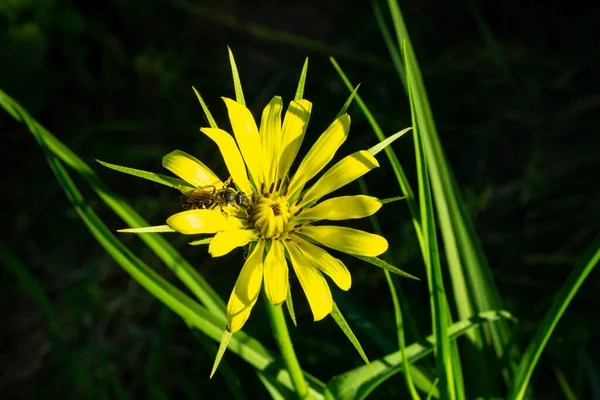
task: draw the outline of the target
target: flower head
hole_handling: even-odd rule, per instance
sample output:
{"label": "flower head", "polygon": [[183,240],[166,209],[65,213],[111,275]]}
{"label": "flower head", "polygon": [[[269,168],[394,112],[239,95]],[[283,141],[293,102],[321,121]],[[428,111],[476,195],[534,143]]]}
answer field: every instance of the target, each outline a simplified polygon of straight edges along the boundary
{"label": "flower head", "polygon": [[351,287],[351,276],[345,265],[321,246],[354,255],[376,256],[386,251],[389,243],[381,236],[350,228],[331,225],[320,222],[362,218],[374,213],[383,205],[377,198],[362,195],[335,197],[319,202],[323,197],[356,179],[378,165],[376,159],[366,151],[359,151],[344,158],[328,169],[318,180],[307,188],[307,183],[326,167],[347,137],[350,129],[350,118],[346,113],[336,118],[312,146],[295,171],[290,171],[304,137],[313,105],[306,99],[291,101],[282,119],[283,103],[281,97],[274,97],[263,110],[259,128],[248,108],[232,99],[224,98],[234,136],[224,130],[213,128],[201,128],[202,132],[217,144],[231,177],[224,182],[199,160],[181,151],[174,151],[163,158],[163,166],[192,186],[181,188],[188,209],[170,217],[166,222],[171,228],[184,234],[214,234],[207,249],[213,257],[221,256],[238,247],[250,244],[251,251],[243,266],[229,300],[227,308],[228,329],[233,333],[242,328],[258,298],[262,284],[269,302],[279,305],[286,300],[289,284],[288,260],[307,297],[315,320],[320,320],[332,312],[333,302],[331,292],[323,273],[344,291]]}

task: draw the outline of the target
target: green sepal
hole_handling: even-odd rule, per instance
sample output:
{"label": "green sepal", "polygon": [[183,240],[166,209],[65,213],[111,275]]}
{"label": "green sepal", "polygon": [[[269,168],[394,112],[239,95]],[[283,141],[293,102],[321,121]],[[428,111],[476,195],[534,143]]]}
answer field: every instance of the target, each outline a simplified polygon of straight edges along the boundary
{"label": "green sepal", "polygon": [[210,378],[212,378],[217,369],[220,362],[227,348],[227,346],[232,336],[232,331],[231,333],[228,329],[224,331],[214,363],[210,376]]}
{"label": "green sepal", "polygon": [[105,162],[100,160],[96,160],[97,162],[106,167],[117,171],[145,179],[167,186],[177,189],[184,193],[185,188],[189,188],[193,190],[193,186],[181,179],[146,171],[132,168],[125,167]]}
{"label": "green sepal", "polygon": [[299,101],[297,100],[303,99],[304,93],[305,83],[307,74],[308,62],[308,57],[307,57],[303,66],[299,80],[297,89],[295,95],[294,100]]}
{"label": "green sepal", "polygon": [[297,328],[297,323],[293,306],[293,303],[291,295],[291,288],[288,284],[288,288],[285,301],[288,312],[292,321],[295,327],[296,326]]}
{"label": "green sepal", "polygon": [[209,110],[208,107],[199,93],[193,85],[192,88],[194,91],[203,110],[211,128],[213,128],[218,129],[218,128],[217,124]]}
{"label": "green sepal", "polygon": [[124,233],[156,233],[177,232],[169,226],[167,225],[158,225],[160,226],[155,226],[136,228],[129,228],[121,229],[117,230],[117,232]]}
{"label": "green sepal", "polygon": [[337,114],[336,118],[338,118],[345,114],[348,108],[352,102],[360,86],[360,82],[354,89],[342,107],[339,113]]}
{"label": "green sepal", "polygon": [[412,127],[408,127],[386,138],[376,145],[367,150],[370,154],[374,156],[378,153],[383,150],[393,142],[399,138],[412,129]]}
{"label": "green sepal", "polygon": [[418,278],[393,266],[390,264],[376,257],[369,257],[365,256],[353,255],[353,256],[383,269],[400,276],[416,280],[421,280]]}
{"label": "green sepal", "polygon": [[353,345],[361,357],[367,365],[371,365],[360,343],[356,337],[348,324],[341,313],[335,302],[334,301],[332,310],[331,315],[335,321]]}
{"label": "green sepal", "polygon": [[245,106],[246,105],[240,79],[239,74],[235,60],[232,52],[229,46],[228,47],[229,56],[231,67],[235,93],[236,101],[241,104]]}

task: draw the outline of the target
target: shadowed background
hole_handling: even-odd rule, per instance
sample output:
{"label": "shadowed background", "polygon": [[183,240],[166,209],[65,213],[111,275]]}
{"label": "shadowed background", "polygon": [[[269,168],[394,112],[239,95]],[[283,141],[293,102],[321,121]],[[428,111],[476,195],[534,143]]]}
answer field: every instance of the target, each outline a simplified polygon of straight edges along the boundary
{"label": "shadowed background", "polygon": [[[355,84],[361,82],[360,93],[388,136],[411,124],[408,103],[388,55],[368,2],[176,1],[152,2],[116,0],[93,4],[60,0],[36,1],[14,0],[0,2],[0,87],[22,104],[38,121],[95,168],[99,175],[154,225],[164,224],[166,218],[180,209],[179,194],[172,189],[102,168],[94,159],[162,173],[161,156],[177,148],[195,155],[225,180],[226,170],[216,146],[198,131],[207,124],[190,85],[198,88],[219,124],[228,127],[222,96],[234,97],[226,45],[235,53],[248,106],[257,117],[273,95],[281,95],[286,103],[292,99],[304,59],[310,57],[305,97],[313,102],[313,113],[301,155],[331,122],[349,95],[327,59],[333,55]],[[525,344],[586,245],[597,233],[600,219],[597,134],[599,127],[600,83],[594,68],[600,59],[593,13],[551,2],[542,9],[519,2],[405,2],[400,3],[422,68],[440,137],[475,222],[505,305],[523,323],[518,340]],[[2,309],[0,353],[0,392],[3,398],[228,398],[220,374],[208,381],[216,344],[199,338],[179,319],[135,283],[94,240],[71,207],[29,132],[0,110],[3,155],[0,159],[3,189],[1,241],[37,279],[55,307],[60,327],[52,327],[40,306],[7,268],[0,269]],[[534,374],[532,385],[540,399],[562,398],[556,374],[562,372],[582,399],[590,397],[585,365],[600,354],[591,342],[600,332],[598,316],[600,282],[597,272],[586,282],[558,326]],[[296,277],[291,278],[299,327],[290,329],[303,368],[323,380],[363,362],[331,318],[315,324]],[[409,302],[402,309],[414,313],[421,335],[431,333],[425,271],[405,203],[389,203],[378,213],[396,266],[423,279],[401,281]],[[350,293],[333,292],[336,300],[348,302],[395,341],[393,309],[383,272],[372,266],[343,256],[354,277]],[[175,234],[168,237],[224,298],[228,297],[244,259],[242,249],[220,259],[208,258],[206,247],[187,247],[188,238]],[[374,145],[377,141],[358,108],[352,105],[350,135],[337,157]],[[364,177],[371,194],[382,198],[401,195],[386,159],[380,156],[381,167]],[[230,352],[224,358],[238,373],[240,383],[250,398],[264,398],[267,394],[250,367]],[[261,299],[245,329],[275,349]],[[142,259],[172,281],[172,275],[135,236],[119,236]],[[410,177],[414,177],[413,144],[409,133],[393,145]],[[111,229],[125,227],[83,184],[85,198]],[[406,391],[399,375],[379,387],[373,396],[400,396]],[[370,359],[383,356],[367,334],[354,327]],[[76,365],[91,378],[86,388],[74,388],[77,377],[66,365]],[[350,226],[371,230],[369,220],[351,222]],[[344,190],[358,193],[358,184]]]}

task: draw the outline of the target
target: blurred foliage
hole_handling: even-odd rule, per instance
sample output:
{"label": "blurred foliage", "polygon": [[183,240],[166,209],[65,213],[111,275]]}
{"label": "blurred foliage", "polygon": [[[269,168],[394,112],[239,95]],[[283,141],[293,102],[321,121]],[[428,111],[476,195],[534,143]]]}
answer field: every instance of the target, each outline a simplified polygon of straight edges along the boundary
{"label": "blurred foliage", "polygon": [[[322,2],[160,1],[117,0],[87,3],[64,0],[4,0],[0,2],[0,87],[20,102],[33,116],[92,165],[95,158],[161,173],[161,155],[177,148],[192,153],[224,177],[225,169],[217,149],[197,129],[207,125],[190,85],[197,87],[222,125],[226,114],[220,96],[233,97],[226,46],[234,49],[249,107],[257,115],[274,94],[291,101],[305,56],[311,58],[305,96],[315,103],[306,142],[311,143],[333,119],[348,95],[326,57],[333,54],[355,83],[362,82],[360,92],[389,135],[410,124],[408,104],[381,39],[369,3],[327,0]],[[429,1],[401,3],[419,57],[440,135],[474,218],[500,290],[510,310],[522,321],[522,339],[530,336],[584,247],[598,231],[600,185],[594,184],[600,163],[594,139],[600,127],[600,80],[594,70],[600,58],[594,34],[594,14],[556,0],[538,8],[535,4],[463,1],[444,3]],[[97,244],[74,213],[29,133],[2,111],[0,119],[4,153],[0,161],[4,191],[1,239],[41,284],[55,308],[60,325],[54,325],[6,268],[1,269],[2,326],[0,366],[0,392],[3,398],[80,398],[91,394],[99,398],[227,398],[220,376],[207,380],[213,358],[186,325],[135,284]],[[540,398],[561,398],[555,370],[560,369],[575,392],[586,398],[590,387],[580,385],[586,358],[600,359],[597,349],[589,355],[593,339],[600,334],[598,318],[600,281],[596,273],[586,282],[559,325],[531,382]],[[296,279],[292,280],[299,327],[291,333],[303,366],[321,379],[362,363],[331,318],[314,324]],[[354,288],[345,296],[374,324],[389,328],[391,341],[394,336],[393,310],[382,271],[344,257],[353,274]],[[155,225],[180,208],[176,191],[97,167],[100,176]],[[398,267],[416,276],[425,276],[408,211],[401,202],[387,205],[379,215]],[[186,246],[186,239],[174,234],[171,239],[223,296],[227,298],[241,266],[242,251],[224,257],[225,261],[209,259],[205,248]],[[377,142],[359,112],[351,106],[352,130],[342,154],[367,148]],[[426,282],[403,281],[402,287],[411,302],[404,307],[419,316],[429,316]],[[264,398],[267,394],[250,368],[230,353],[224,357],[238,372],[249,398]],[[397,189],[390,191],[391,170],[385,162],[365,179],[371,194],[384,198],[398,195]],[[265,310],[256,306],[248,331],[272,346]],[[394,144],[410,177],[414,175],[413,148],[408,135]],[[172,278],[135,236],[122,238],[147,263]],[[393,397],[406,393],[400,376],[379,387],[374,395]],[[111,228],[122,228],[121,223],[88,192],[83,194]],[[73,365],[89,374],[88,390],[74,389]],[[357,332],[369,357],[382,356],[377,346]],[[425,317],[416,321],[422,334],[430,332],[430,321]],[[370,229],[367,220],[352,225]]]}

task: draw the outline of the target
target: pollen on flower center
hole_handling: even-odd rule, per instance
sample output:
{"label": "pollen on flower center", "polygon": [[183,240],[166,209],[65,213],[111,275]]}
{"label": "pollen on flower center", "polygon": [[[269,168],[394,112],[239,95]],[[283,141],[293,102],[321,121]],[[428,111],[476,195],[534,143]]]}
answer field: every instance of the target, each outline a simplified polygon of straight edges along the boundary
{"label": "pollen on flower center", "polygon": [[291,217],[291,214],[288,208],[288,204],[286,199],[281,197],[273,198],[265,197],[261,197],[259,201],[254,206],[250,218],[255,228],[265,239],[281,237],[288,229],[288,224]]}

